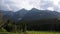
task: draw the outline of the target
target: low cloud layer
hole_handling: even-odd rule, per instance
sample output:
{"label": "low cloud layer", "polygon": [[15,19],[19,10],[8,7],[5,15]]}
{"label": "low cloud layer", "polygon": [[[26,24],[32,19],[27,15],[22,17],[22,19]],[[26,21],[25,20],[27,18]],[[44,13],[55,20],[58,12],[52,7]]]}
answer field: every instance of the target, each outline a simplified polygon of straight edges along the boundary
{"label": "low cloud layer", "polygon": [[23,8],[27,10],[32,10],[30,9],[35,8],[41,10],[50,10],[55,11],[53,10],[60,12],[60,0],[0,0],[0,10],[4,10],[11,11],[15,11],[19,10]]}

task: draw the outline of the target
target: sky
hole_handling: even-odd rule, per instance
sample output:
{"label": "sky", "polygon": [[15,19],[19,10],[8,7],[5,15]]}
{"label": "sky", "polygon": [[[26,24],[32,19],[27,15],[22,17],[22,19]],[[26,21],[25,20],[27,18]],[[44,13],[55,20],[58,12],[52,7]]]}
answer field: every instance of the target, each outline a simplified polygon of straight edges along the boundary
{"label": "sky", "polygon": [[35,8],[41,10],[47,10],[56,11],[60,12],[60,0],[0,0],[0,10],[13,11],[15,12],[19,10],[25,8],[23,9],[30,10],[33,8]]}

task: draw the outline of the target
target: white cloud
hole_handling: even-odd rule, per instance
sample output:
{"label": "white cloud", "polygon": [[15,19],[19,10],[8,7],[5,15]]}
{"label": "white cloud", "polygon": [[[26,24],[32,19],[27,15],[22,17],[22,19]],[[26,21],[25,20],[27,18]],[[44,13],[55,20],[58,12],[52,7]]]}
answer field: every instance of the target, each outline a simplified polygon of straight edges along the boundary
{"label": "white cloud", "polygon": [[48,7],[47,10],[55,11],[54,10],[54,8],[52,7]]}
{"label": "white cloud", "polygon": [[59,5],[60,0],[52,0],[54,5]]}
{"label": "white cloud", "polygon": [[36,8],[40,10],[40,9],[43,10],[47,10],[45,9],[50,10],[55,10],[56,8],[56,11],[60,11],[60,0],[0,0],[0,10],[9,10],[16,11],[21,9],[24,8],[28,10],[31,10],[32,8]]}

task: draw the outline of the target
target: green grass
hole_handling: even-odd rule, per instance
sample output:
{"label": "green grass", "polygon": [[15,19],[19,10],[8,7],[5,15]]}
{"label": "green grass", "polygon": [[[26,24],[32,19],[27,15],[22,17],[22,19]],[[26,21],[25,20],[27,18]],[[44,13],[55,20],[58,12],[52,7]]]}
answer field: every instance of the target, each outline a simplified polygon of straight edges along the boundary
{"label": "green grass", "polygon": [[[43,31],[27,31],[27,34],[60,34],[60,32],[55,32]],[[0,34],[25,34],[23,33],[19,33],[7,32],[0,32]]]}
{"label": "green grass", "polygon": [[28,31],[28,34],[60,34],[60,32],[54,32],[42,31]]}
{"label": "green grass", "polygon": [[19,34],[21,33],[17,33],[7,32],[0,32],[0,34]]}

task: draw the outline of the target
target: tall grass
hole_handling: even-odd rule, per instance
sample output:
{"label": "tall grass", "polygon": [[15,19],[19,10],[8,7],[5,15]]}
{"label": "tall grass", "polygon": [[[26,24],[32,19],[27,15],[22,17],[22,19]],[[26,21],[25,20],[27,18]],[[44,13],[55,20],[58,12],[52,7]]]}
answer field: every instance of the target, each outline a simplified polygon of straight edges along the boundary
{"label": "tall grass", "polygon": [[[56,32],[44,31],[27,31],[26,34],[55,34],[60,34],[60,32]],[[0,34],[25,34],[24,32],[19,32],[21,33],[15,32],[17,33],[9,32],[0,32]]]}

